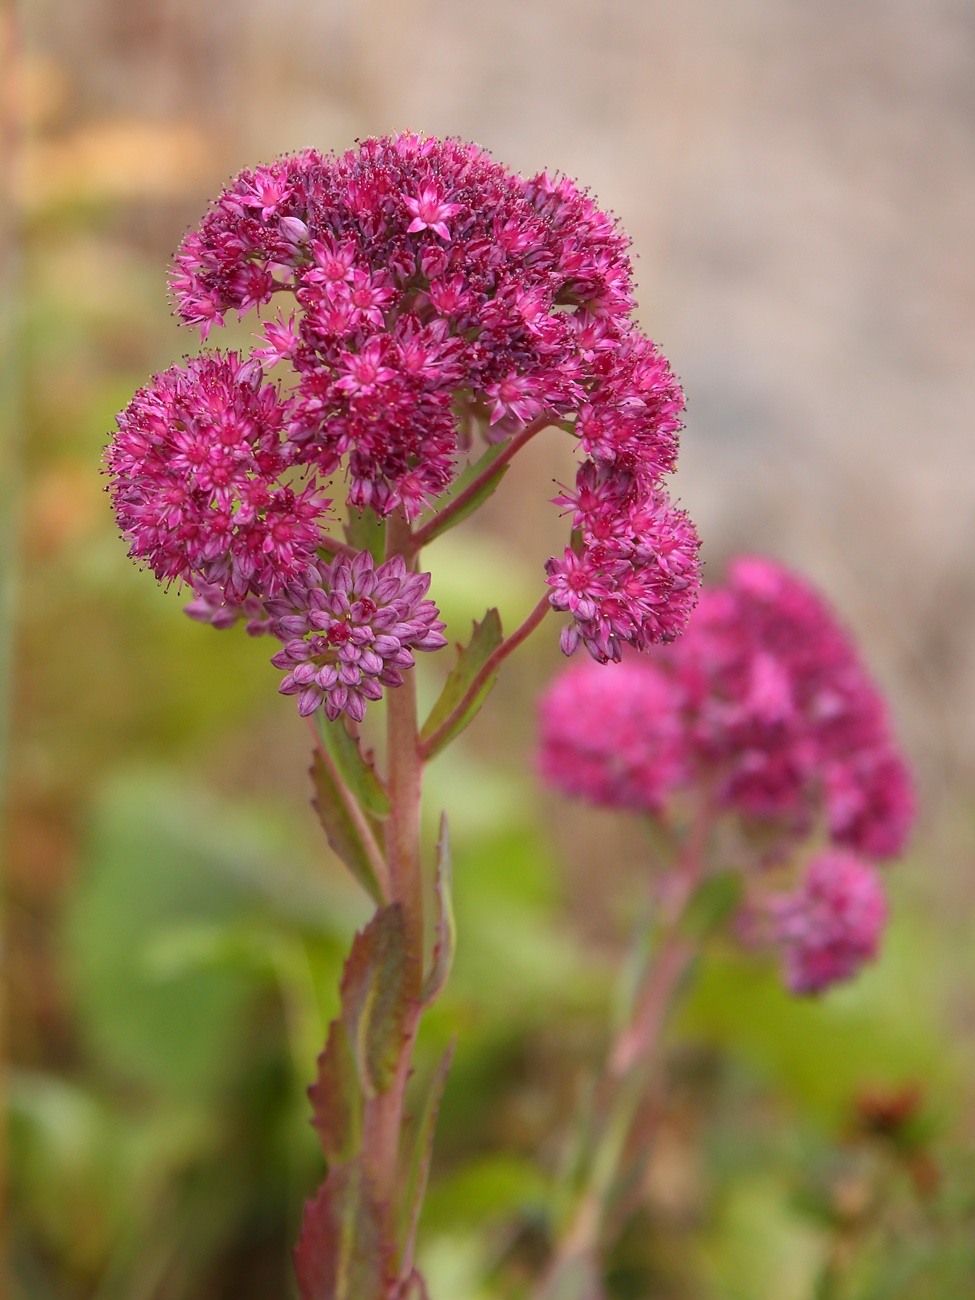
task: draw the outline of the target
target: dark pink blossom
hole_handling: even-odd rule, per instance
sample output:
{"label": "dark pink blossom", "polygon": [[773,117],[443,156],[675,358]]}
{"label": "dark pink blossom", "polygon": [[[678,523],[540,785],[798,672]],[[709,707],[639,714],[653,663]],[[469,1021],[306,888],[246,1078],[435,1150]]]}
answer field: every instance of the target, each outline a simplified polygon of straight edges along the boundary
{"label": "dark pink blossom", "polygon": [[536,760],[543,779],[563,792],[593,804],[641,811],[658,810],[676,785],[685,777],[686,745],[681,723],[679,690],[670,676],[646,660],[631,659],[609,671],[587,660],[566,670],[543,697],[540,706],[540,743]]}
{"label": "dark pink blossom", "polygon": [[363,720],[368,702],[380,699],[384,688],[402,685],[402,672],[414,666],[413,651],[432,651],[447,645],[435,603],[425,598],[431,576],[409,572],[399,555],[376,568],[369,552],[361,552],[352,560],[340,555],[330,563],[313,563],[276,598],[265,602],[272,633],[285,644],[270,662],[287,672],[278,690],[298,697],[298,711],[305,717],[321,706],[331,720],[344,711],[356,722]]}
{"label": "dark pink blossom", "polygon": [[683,686],[699,764],[710,773],[720,801],[744,814],[802,834],[822,810],[831,838],[875,859],[893,856],[901,851],[915,814],[910,773],[893,740],[886,706],[847,634],[825,602],[805,581],[764,557],[745,557],[734,562],[726,585],[705,590],[685,636],[662,655]]}
{"label": "dark pink blossom", "polygon": [[767,904],[772,921],[773,937],[782,950],[785,982],[793,994],[814,994],[854,976],[863,964],[876,956],[887,916],[887,904],[877,869],[847,851],[836,850],[822,854],[811,862],[797,891],[772,897]]}
{"label": "dark pink blossom", "polygon": [[[643,646],[681,630],[697,586],[696,539],[687,518],[666,506],[659,482],[675,465],[684,396],[666,361],[629,318],[634,304],[626,235],[567,178],[516,176],[473,145],[405,135],[370,140],[338,157],[306,152],[242,174],[222,193],[179,251],[173,286],[179,316],[205,333],[232,309],[241,312],[287,290],[298,303],[290,322],[269,322],[255,356],[269,364],[287,361],[296,373],[288,431],[298,461],[331,476],[344,460],[350,475],[349,503],[385,514],[399,507],[413,520],[447,489],[459,466],[458,408],[482,421],[485,440],[501,441],[540,417],[575,428],[587,467],[607,487],[598,516],[580,523],[581,546],[612,582],[599,607],[563,639],[566,645],[583,641],[599,658],[616,658],[624,641]],[[561,603],[563,559],[552,559],[553,606],[574,614],[574,605]]]}
{"label": "dark pink blossom", "polygon": [[281,481],[294,462],[293,448],[285,436],[291,406],[273,385],[262,383],[260,366],[235,354],[211,353],[165,371],[139,392],[118,419],[119,430],[106,456],[117,517],[133,558],[147,562],[160,580],[187,579],[218,586],[232,603],[240,604],[248,595],[271,596],[315,555],[330,502],[319,493],[312,478],[302,488]]}

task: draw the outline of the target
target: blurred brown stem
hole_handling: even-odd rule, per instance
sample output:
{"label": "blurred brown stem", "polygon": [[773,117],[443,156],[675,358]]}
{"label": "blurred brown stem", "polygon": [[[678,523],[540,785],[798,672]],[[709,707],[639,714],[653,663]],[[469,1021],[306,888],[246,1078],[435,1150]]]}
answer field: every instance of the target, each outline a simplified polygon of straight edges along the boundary
{"label": "blurred brown stem", "polygon": [[[699,812],[671,878],[660,941],[636,995],[631,1016],[618,1035],[608,1055],[596,1092],[605,1112],[600,1137],[590,1163],[588,1176],[566,1230],[555,1250],[535,1292],[536,1300],[589,1300],[589,1295],[577,1294],[565,1285],[571,1277],[597,1279],[607,1208],[645,1095],[650,1073],[658,1064],[663,1031],[680,985],[698,949],[698,943],[683,933],[681,923],[689,902],[702,877],[711,814],[705,806]],[[598,1296],[598,1283],[589,1281],[591,1293]]]}

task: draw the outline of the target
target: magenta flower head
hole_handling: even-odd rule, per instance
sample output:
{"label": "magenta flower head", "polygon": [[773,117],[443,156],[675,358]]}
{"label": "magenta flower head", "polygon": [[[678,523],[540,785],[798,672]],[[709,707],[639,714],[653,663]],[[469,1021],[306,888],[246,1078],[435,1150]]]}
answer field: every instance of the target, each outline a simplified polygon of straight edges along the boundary
{"label": "magenta flower head", "polygon": [[651,663],[633,658],[609,670],[588,662],[572,666],[559,677],[540,702],[540,742],[536,764],[544,780],[567,795],[598,805],[641,811],[658,810],[672,790],[685,776],[686,749],[680,709],[682,693],[674,679]]}
{"label": "magenta flower head", "polygon": [[300,580],[290,584],[285,597],[266,602],[272,632],[286,644],[271,660],[274,666],[288,671],[279,688],[281,694],[298,695],[298,712],[305,717],[322,705],[327,717],[334,720],[344,710],[356,723],[363,720],[367,702],[380,699],[383,687],[402,685],[401,671],[414,666],[412,650],[433,651],[447,644],[435,604],[424,597],[430,582],[429,574],[409,574],[400,555],[375,568],[371,554],[362,551],[351,561],[342,555],[328,564],[310,564]]}
{"label": "magenta flower head", "polygon": [[797,891],[776,896],[768,902],[774,938],[783,952],[785,985],[795,994],[813,994],[852,977],[864,963],[876,957],[888,910],[877,870],[850,852],[834,849],[812,860]]}
{"label": "magenta flower head", "polygon": [[306,152],[242,174],[223,192],[179,251],[173,287],[178,315],[206,335],[232,309],[242,314],[284,291],[293,295],[296,311],[266,323],[257,356],[266,365],[285,361],[295,374],[287,428],[296,461],[329,475],[344,462],[350,481],[349,504],[416,519],[451,484],[473,420],[482,422],[487,442],[498,442],[541,421],[575,430],[585,460],[572,509],[579,516],[577,552],[549,562],[553,606],[572,615],[578,631],[563,639],[568,652],[583,640],[597,659],[618,658],[623,641],[642,647],[677,634],[686,620],[698,585],[697,539],[685,515],[669,506],[660,481],[675,466],[684,395],[665,360],[629,318],[634,304],[627,238],[568,178],[517,177],[474,145],[403,135],[364,142],[338,158]]}
{"label": "magenta flower head", "polygon": [[719,802],[748,816],[803,833],[821,810],[832,839],[868,856],[883,859],[901,852],[916,811],[909,769],[894,743],[884,700],[863,665],[849,637],[823,599],[803,580],[769,559],[748,556],[733,563],[726,585],[706,591],[685,638],[660,656],[683,683],[697,761],[716,784]]}
{"label": "magenta flower head", "polygon": [[273,593],[315,555],[330,502],[316,491],[313,477],[300,491],[281,481],[295,458],[285,434],[290,405],[271,384],[263,383],[260,366],[230,353],[189,360],[185,367],[174,366],[138,392],[118,419],[119,431],[107,454],[117,518],[130,543],[131,557],[147,562],[160,580],[193,579],[220,587],[231,601]]}
{"label": "magenta flower head", "polygon": [[[192,586],[191,616],[224,628],[244,619],[250,633],[309,615],[309,605],[273,615],[263,605],[334,592],[308,578],[320,560],[351,549],[328,532],[330,502],[317,485],[347,482],[346,508],[405,521],[407,565],[442,528],[437,514],[455,506],[451,486],[470,460],[482,459],[481,475],[497,474],[530,436],[553,424],[573,435],[583,457],[575,484],[556,500],[572,515],[573,545],[546,565],[550,607],[570,616],[561,647],[570,654],[582,643],[597,661],[619,660],[626,644],[643,651],[680,633],[695,602],[699,579],[698,540],[688,517],[670,503],[662,482],[675,465],[684,396],[667,362],[631,319],[634,302],[627,236],[569,179],[515,175],[474,145],[407,134],[368,140],[338,157],[307,151],[240,174],[218,197],[176,254],[172,286],[177,316],[206,338],[231,313],[261,312],[273,301],[290,305],[260,320],[259,344],[249,357],[214,351],[155,377],[123,411],[107,461],[118,520],[133,557],[147,563],[160,580]],[[338,662],[315,653],[288,682],[302,702],[370,699],[380,676],[327,684]]]}

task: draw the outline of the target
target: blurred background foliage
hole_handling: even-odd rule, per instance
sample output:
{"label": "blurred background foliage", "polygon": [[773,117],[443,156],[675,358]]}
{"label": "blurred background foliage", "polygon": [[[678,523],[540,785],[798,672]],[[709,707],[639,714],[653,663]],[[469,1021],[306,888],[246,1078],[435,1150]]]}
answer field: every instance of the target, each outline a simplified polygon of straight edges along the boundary
{"label": "blurred background foliage", "polygon": [[[164,268],[182,232],[234,169],[294,147],[344,148],[356,135],[405,127],[476,138],[518,169],[560,168],[588,182],[634,234],[643,321],[682,373],[690,403],[678,488],[700,527],[712,573],[738,548],[767,549],[820,581],[861,636],[919,769],[926,815],[910,859],[892,871],[893,923],[882,961],[853,986],[801,1004],[780,991],[774,971],[716,946],[698,971],[654,1099],[655,1139],[608,1277],[612,1300],[953,1300],[975,1295],[975,938],[972,792],[975,708],[973,253],[975,13],[964,0],[795,4],[787,0],[500,0],[488,7],[429,0],[28,1],[5,62],[4,111],[23,117],[26,138],[3,183],[19,227],[18,364],[4,371],[9,489],[14,379],[22,405],[19,579],[5,836],[6,1244],[12,1300],[263,1300],[290,1294],[289,1255],[304,1198],[322,1177],[305,1097],[350,936],[368,909],[330,854],[308,808],[308,739],[267,664],[267,645],[200,627],[127,559],[110,520],[98,463],[114,415],[147,376],[197,345],[167,317]],[[510,665],[478,723],[428,773],[429,840],[442,806],[454,826],[460,951],[450,989],[424,1026],[421,1074],[454,1033],[460,1041],[444,1104],[421,1250],[433,1300],[514,1300],[539,1268],[572,1164],[572,1146],[652,854],[640,827],[551,800],[532,778],[533,698],[560,663],[549,627]],[[429,550],[435,595],[456,638],[493,603],[511,628],[538,599],[542,562],[561,543],[550,483],[571,473],[567,440],[538,438],[479,519]],[[422,666],[428,696],[443,665]]]}

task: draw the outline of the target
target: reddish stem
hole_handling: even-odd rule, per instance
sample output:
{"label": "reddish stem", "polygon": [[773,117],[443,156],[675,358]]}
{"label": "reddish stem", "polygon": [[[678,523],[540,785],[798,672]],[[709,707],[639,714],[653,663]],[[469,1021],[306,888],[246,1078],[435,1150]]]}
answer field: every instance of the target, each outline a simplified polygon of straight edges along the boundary
{"label": "reddish stem", "polygon": [[[423,766],[419,756],[415,669],[403,674],[403,685],[389,692],[387,709],[388,789],[392,809],[385,827],[390,899],[402,906],[406,927],[406,944],[411,970],[412,997],[403,1028],[403,1041],[392,1086],[366,1103],[363,1130],[363,1155],[380,1200],[391,1202],[395,1191],[399,1146],[412,1053],[421,1013],[419,994],[422,981],[424,928],[420,844],[420,814]],[[387,558],[400,553],[411,566],[413,551],[409,524],[400,513],[390,516],[387,526]]]}
{"label": "reddish stem", "polygon": [[414,552],[422,548],[442,526],[467,506],[490,479],[532,438],[552,423],[550,415],[543,415],[538,417],[510,440],[498,456],[455,497],[412,535],[412,548]]}
{"label": "reddish stem", "polygon": [[480,691],[501,664],[531,633],[541,622],[551,607],[549,597],[546,593],[540,600],[523,624],[490,655],[476,675],[459,703],[447,718],[419,747],[420,759],[425,762],[435,753],[443,739],[462,716]]}
{"label": "reddish stem", "polygon": [[347,556],[349,558],[354,558],[359,552],[353,547],[328,534],[324,534],[319,539],[318,545],[322,549],[329,551],[334,554],[339,554]]}

